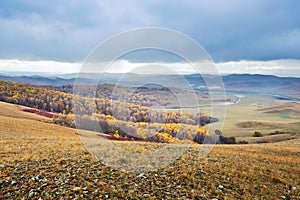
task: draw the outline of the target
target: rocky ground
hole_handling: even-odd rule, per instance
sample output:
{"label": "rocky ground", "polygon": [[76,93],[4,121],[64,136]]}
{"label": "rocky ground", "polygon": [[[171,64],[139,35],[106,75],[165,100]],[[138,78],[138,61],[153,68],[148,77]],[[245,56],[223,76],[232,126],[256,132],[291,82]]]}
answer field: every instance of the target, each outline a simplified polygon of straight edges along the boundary
{"label": "rocky ground", "polygon": [[[294,140],[273,144],[225,145],[216,145],[206,157],[199,156],[200,145],[193,146],[182,156],[174,162],[163,168],[154,170],[150,172],[128,172],[114,169],[102,164],[89,153],[78,136],[76,130],[30,119],[14,118],[10,116],[0,116],[0,135],[1,141],[0,152],[1,156],[0,165],[0,199],[220,199],[300,199],[300,140]],[[123,142],[119,144],[136,150],[136,142]],[[143,157],[143,149],[139,150]],[[144,145],[140,142],[139,147]]]}

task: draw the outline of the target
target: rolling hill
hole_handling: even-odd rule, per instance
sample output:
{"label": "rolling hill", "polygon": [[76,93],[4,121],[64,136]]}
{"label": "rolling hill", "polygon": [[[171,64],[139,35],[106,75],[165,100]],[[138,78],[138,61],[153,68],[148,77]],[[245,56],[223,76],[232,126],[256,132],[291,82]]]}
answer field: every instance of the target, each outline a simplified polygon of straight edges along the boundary
{"label": "rolling hill", "polygon": [[[78,136],[76,130],[39,121],[37,121],[39,117],[32,113],[30,118],[20,118],[20,110],[16,106],[0,102],[0,110],[7,110],[11,115],[1,114],[0,119],[0,133],[1,141],[0,152],[1,156],[0,165],[0,199],[53,199],[62,198],[123,199],[127,198],[138,199],[144,198],[157,199],[270,199],[297,199],[300,194],[299,170],[300,164],[300,139],[272,144],[238,145],[216,145],[205,158],[198,155],[204,149],[198,146],[194,146],[173,163],[163,168],[145,172],[135,173],[120,171],[102,164],[89,153]],[[146,144],[139,142],[114,142],[125,150],[139,151],[143,157],[143,152],[150,150],[143,148],[151,145],[154,149],[156,144]]]}
{"label": "rolling hill", "polygon": [[[261,93],[271,95],[280,95],[292,98],[296,98],[299,100],[300,96],[299,92],[300,84],[300,78],[288,77],[279,77],[270,75],[248,74],[234,74],[230,75],[222,76],[224,86],[227,91],[235,91],[244,92]],[[186,89],[197,89],[201,88],[205,90],[206,86],[205,81],[213,83],[219,78],[214,75],[203,75],[203,76],[195,74],[185,75],[149,75],[127,74],[124,78],[124,74],[113,74],[105,73],[101,79],[100,84],[120,84],[124,86],[142,86],[151,83],[157,83],[166,84],[166,87],[176,87]],[[24,83],[34,85],[64,85],[77,83],[78,84],[92,84],[97,83],[99,78],[97,74],[90,74],[82,74],[76,79],[77,74],[68,74],[48,77],[44,76],[9,76],[1,75],[0,80],[4,80],[13,82]],[[182,83],[182,80],[187,80],[189,85]]]}

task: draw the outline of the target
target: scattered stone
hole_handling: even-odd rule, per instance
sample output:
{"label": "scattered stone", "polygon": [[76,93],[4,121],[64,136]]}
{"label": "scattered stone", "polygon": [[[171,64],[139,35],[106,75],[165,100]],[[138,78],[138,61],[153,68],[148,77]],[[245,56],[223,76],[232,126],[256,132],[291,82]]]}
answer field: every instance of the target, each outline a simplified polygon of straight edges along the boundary
{"label": "scattered stone", "polygon": [[75,192],[79,192],[83,189],[80,187],[74,187],[72,190]]}
{"label": "scattered stone", "polygon": [[149,194],[144,194],[143,197],[148,198],[152,195]]}
{"label": "scattered stone", "polygon": [[37,175],[34,179],[37,181],[39,181],[42,177],[39,175]]}
{"label": "scattered stone", "polygon": [[218,189],[222,190],[223,188],[224,190],[224,186],[220,185],[219,184]]}
{"label": "scattered stone", "polygon": [[47,178],[45,178],[41,180],[44,182],[49,182]]}
{"label": "scattered stone", "polygon": [[140,186],[136,183],[134,182],[133,182],[131,183],[136,187]]}
{"label": "scattered stone", "polygon": [[11,185],[13,185],[18,184],[16,183],[18,182],[13,180],[11,183]]}
{"label": "scattered stone", "polygon": [[31,189],[29,192],[28,197],[30,199],[37,195],[37,193],[35,189]]}
{"label": "scattered stone", "polygon": [[93,193],[92,191],[92,194],[97,194],[95,195],[99,194],[99,190],[96,189]]}
{"label": "scattered stone", "polygon": [[291,188],[293,191],[297,189],[297,187],[296,186],[292,186],[292,188]]}

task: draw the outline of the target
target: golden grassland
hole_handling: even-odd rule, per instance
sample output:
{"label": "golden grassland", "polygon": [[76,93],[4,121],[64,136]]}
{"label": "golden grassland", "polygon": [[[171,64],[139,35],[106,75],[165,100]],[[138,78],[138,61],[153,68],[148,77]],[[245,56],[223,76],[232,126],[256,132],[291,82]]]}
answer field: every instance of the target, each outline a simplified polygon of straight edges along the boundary
{"label": "golden grassland", "polygon": [[[293,132],[300,133],[300,103],[293,102],[289,101],[283,101],[277,100],[271,97],[265,96],[253,95],[247,94],[241,100],[238,104],[227,106],[226,113],[226,119],[224,124],[223,133],[226,137],[233,136],[237,137],[237,141],[244,140],[248,140],[253,134],[257,130],[262,132],[264,136],[264,140],[269,142],[278,141],[294,138],[294,136],[266,136],[270,133],[276,131]],[[237,125],[242,122],[247,123],[252,123],[253,125],[246,128]],[[248,142],[256,141],[260,139],[253,139]],[[207,113],[209,114],[209,110]]]}
{"label": "golden grassland", "polygon": [[[300,140],[296,139],[283,142],[268,144],[228,145],[215,145],[211,152],[205,157],[198,156],[202,145],[193,145],[187,152],[174,162],[163,168],[141,174],[116,170],[102,164],[90,154],[84,146],[76,130],[39,121],[42,117],[27,112],[25,119],[21,110],[11,105],[1,103],[0,132],[1,144],[0,151],[1,155],[0,168],[0,199],[50,199],[69,199],[73,198],[82,199],[214,199],[299,199],[300,193]],[[155,148],[157,144],[138,142],[116,142],[121,146],[141,152],[141,157],[144,151],[149,151],[149,145]]]}
{"label": "golden grassland", "polygon": [[43,121],[50,121],[49,118],[43,116],[30,113],[22,111],[25,109],[29,109],[29,108],[24,106],[13,104],[8,103],[0,101],[0,116],[12,117],[17,118],[25,119],[29,119]]}

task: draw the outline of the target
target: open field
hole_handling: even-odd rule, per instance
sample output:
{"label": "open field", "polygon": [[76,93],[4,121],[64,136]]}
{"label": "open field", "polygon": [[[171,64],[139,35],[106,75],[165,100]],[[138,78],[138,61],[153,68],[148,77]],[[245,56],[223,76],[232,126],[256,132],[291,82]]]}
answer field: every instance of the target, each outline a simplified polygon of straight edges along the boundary
{"label": "open field", "polygon": [[0,101],[0,116],[11,117],[23,119],[29,119],[43,121],[50,121],[50,119],[46,117],[39,115],[34,114],[27,112],[22,111],[26,109],[31,109],[29,108],[24,106],[13,104],[8,103]]}
{"label": "open field", "polygon": [[[276,131],[292,132],[296,133],[300,133],[300,103],[296,103],[291,101],[286,101],[278,100],[272,97],[257,95],[248,94],[243,97],[239,103],[227,106],[226,113],[226,117],[223,130],[223,134],[226,136],[235,136],[239,140],[246,140],[251,142],[260,139],[256,138],[249,140],[253,134],[255,130],[261,131],[265,137],[263,139],[266,141],[279,141],[279,138],[282,138],[282,140],[295,138],[300,135],[268,136],[269,133]],[[240,123],[248,124],[248,126],[239,126],[239,122]],[[215,126],[212,123],[211,126]]]}
{"label": "open field", "polygon": [[[13,114],[0,117],[1,156],[0,167],[0,199],[48,199],[70,198],[87,199],[120,199],[129,198],[138,199],[142,198],[149,199],[210,199],[214,198],[221,199],[299,199],[300,193],[300,140],[296,139],[272,144],[226,145],[216,145],[206,157],[199,157],[199,151],[202,145],[195,145],[177,160],[166,167],[142,174],[115,170],[98,162],[85,148],[75,129],[68,128],[38,121],[41,117],[31,113],[26,113],[27,119],[17,118]],[[135,149],[139,146],[158,145],[150,143],[134,142],[119,142],[120,146],[130,149]],[[8,104],[0,104],[1,110],[10,109],[18,115],[17,107],[13,108]],[[141,148],[141,157],[144,150]]]}

